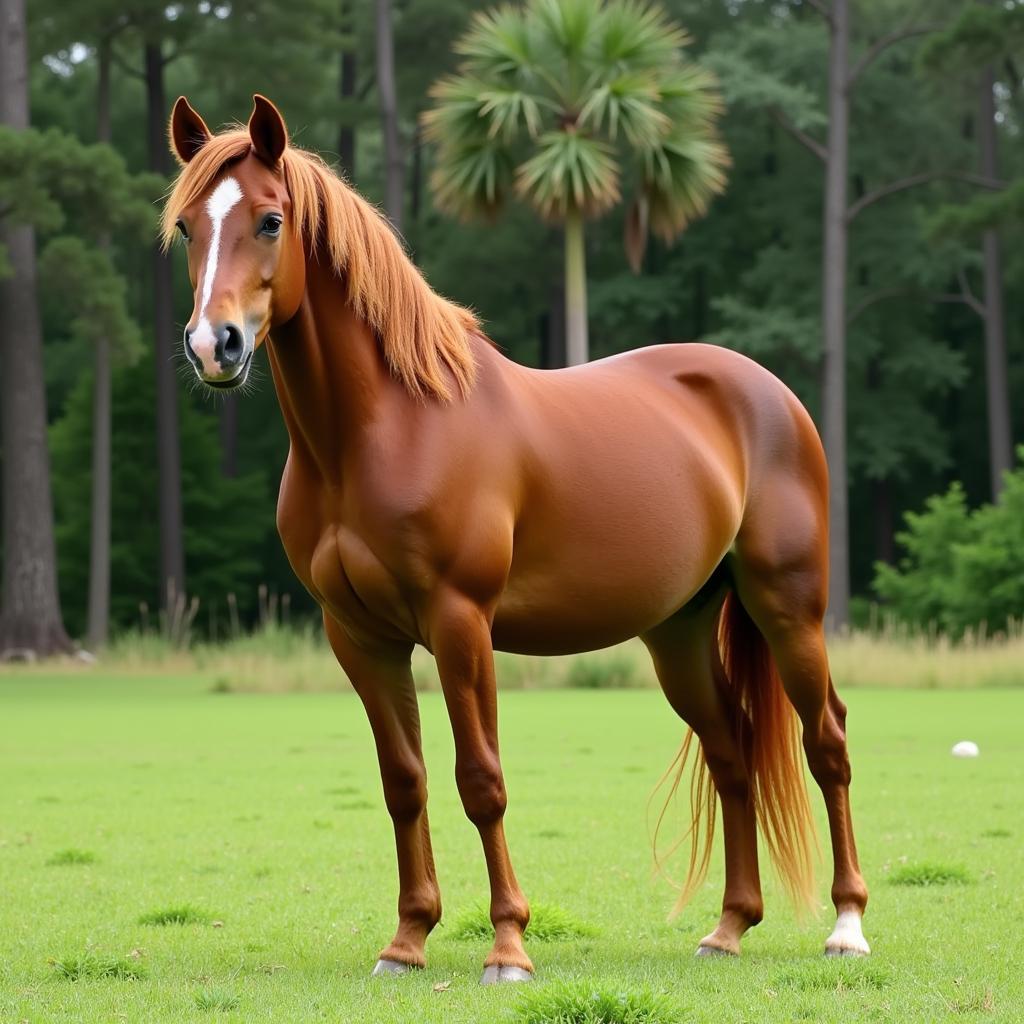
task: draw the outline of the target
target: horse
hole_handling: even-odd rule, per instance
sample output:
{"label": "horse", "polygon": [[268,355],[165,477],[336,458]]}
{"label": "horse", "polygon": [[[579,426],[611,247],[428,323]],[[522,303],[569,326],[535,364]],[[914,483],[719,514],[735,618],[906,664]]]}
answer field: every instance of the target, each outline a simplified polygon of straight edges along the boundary
{"label": "horse", "polygon": [[181,169],[162,213],[163,244],[183,238],[195,302],[182,344],[199,380],[220,391],[244,386],[257,348],[264,343],[290,443],[279,494],[277,526],[293,570],[321,607],[329,645],[365,708],[375,741],[386,807],[393,821],[399,874],[398,927],[372,973],[402,973],[425,964],[425,941],[442,914],[427,817],[427,787],[410,653],[420,644],[435,658],[456,747],[456,784],[466,814],[478,831],[488,872],[493,939],[481,982],[529,981],[535,969],[522,944],[530,909],[513,871],[503,824],[508,799],[499,756],[494,650],[540,655],[584,652],[641,637],[669,705],[688,727],[673,783],[694,751],[690,869],[683,900],[705,876],[719,801],[725,847],[725,886],[720,920],[698,946],[698,955],[740,954],[740,936],[763,918],[757,839],[759,827],[780,876],[799,903],[812,899],[813,837],[800,745],[826,804],[834,863],[835,926],[824,946],[828,954],[868,955],[861,922],[868,894],[858,863],[850,811],[846,711],[831,681],[824,636],[828,569],[828,475],[822,446],[810,416],[788,388],[759,364],[729,349],[697,343],[657,345],[562,370],[537,370],[514,363],[487,339],[474,313],[435,294],[408,257],[387,220],[317,157],[290,144],[285,121],[272,102],[257,94],[248,124],[214,134],[183,96],[173,108],[168,135]]}

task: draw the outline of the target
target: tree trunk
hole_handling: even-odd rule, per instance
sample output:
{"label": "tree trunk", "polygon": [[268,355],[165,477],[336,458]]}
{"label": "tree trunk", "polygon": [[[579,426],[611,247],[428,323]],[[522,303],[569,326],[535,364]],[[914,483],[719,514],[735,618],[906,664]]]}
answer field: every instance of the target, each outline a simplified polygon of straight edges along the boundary
{"label": "tree trunk", "polygon": [[565,301],[566,323],[566,358],[569,366],[586,363],[589,359],[588,344],[584,225],[582,213],[577,210],[570,210],[566,216],[564,229],[565,235]]}
{"label": "tree trunk", "polygon": [[830,579],[827,623],[830,630],[843,629],[849,622],[850,579],[849,570],[846,388],[846,307],[848,132],[849,113],[848,72],[850,29],[848,0],[834,0],[831,9],[830,31],[831,35],[828,98],[829,119],[824,202],[823,279],[822,315],[823,323],[822,407],[823,441],[829,466],[830,530]]}
{"label": "tree trunk", "polygon": [[549,291],[549,308],[542,318],[541,353],[540,365],[546,369],[558,369],[566,366],[566,350],[565,327],[566,323],[564,281],[555,278],[552,282]]}
{"label": "tree trunk", "polygon": [[872,502],[874,514],[875,554],[876,559],[886,564],[894,564],[896,557],[893,521],[892,483],[887,479],[877,479],[872,482]]}
{"label": "tree trunk", "polygon": [[[998,232],[991,228],[983,234],[984,319],[989,455],[992,500],[997,499],[1003,488],[1003,474],[1012,468],[1012,429],[1009,396],[1001,256]],[[980,170],[983,176],[994,179],[998,178],[997,131],[995,116],[993,68],[984,69],[980,86],[979,127]]]}
{"label": "tree trunk", "polygon": [[[177,399],[177,382],[173,363],[174,349],[173,290],[170,259],[155,243],[151,257],[154,285],[156,401],[160,551],[159,600],[164,606],[185,593],[185,581],[180,470],[180,448]],[[147,108],[148,164],[151,171],[166,177],[169,170],[169,156],[166,139],[166,105],[164,91],[164,63],[161,44],[146,41],[144,50]]]}
{"label": "tree trunk", "polygon": [[385,165],[385,210],[396,232],[402,234],[404,170],[399,138],[397,100],[395,79],[392,17],[390,0],[376,0],[376,38],[377,82],[382,122]]}
{"label": "tree trunk", "polygon": [[341,168],[349,181],[354,183],[356,170],[356,137],[352,106],[355,102],[356,90],[357,62],[355,48],[352,3],[348,0],[344,0],[342,7],[343,30],[346,34],[346,41],[340,55],[339,94],[344,105],[338,138],[338,151]]}
{"label": "tree trunk", "polygon": [[[91,508],[90,564],[86,643],[93,652],[107,645],[109,631],[111,508],[111,420],[112,416],[110,343],[106,335],[100,335],[94,342]],[[98,48],[97,137],[99,142],[109,144],[111,140],[110,94],[111,44],[109,37],[103,37]],[[110,252],[110,237],[105,233],[98,240],[98,248]]]}
{"label": "tree trunk", "polygon": [[[59,602],[47,431],[46,401],[41,327],[36,288],[36,250],[34,230],[29,226],[0,227],[0,246],[5,246],[12,273],[0,280],[0,360],[4,369],[0,380],[0,427],[3,443],[3,575],[0,614],[0,657],[34,657],[69,651],[73,648],[64,628]],[[28,62],[24,0],[0,0],[0,123],[19,129],[29,128]]]}

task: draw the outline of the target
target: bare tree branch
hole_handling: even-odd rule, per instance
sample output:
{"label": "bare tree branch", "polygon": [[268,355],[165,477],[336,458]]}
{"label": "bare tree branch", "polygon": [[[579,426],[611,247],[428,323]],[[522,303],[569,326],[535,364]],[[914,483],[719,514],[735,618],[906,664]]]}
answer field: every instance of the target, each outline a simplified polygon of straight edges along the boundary
{"label": "bare tree branch", "polygon": [[141,80],[145,79],[144,73],[137,68],[131,65],[112,47],[111,50],[111,60],[125,73]]}
{"label": "bare tree branch", "polygon": [[887,49],[894,44],[905,39],[930,33],[938,30],[944,26],[937,24],[925,24],[913,26],[907,26],[882,36],[873,43],[861,56],[851,70],[847,79],[847,89],[851,88],[867,67],[872,63]]}
{"label": "bare tree branch", "polygon": [[959,298],[971,308],[983,319],[987,317],[988,313],[986,305],[976,297],[971,288],[965,271],[962,268],[957,271],[957,277],[960,288]]}
{"label": "bare tree branch", "polygon": [[969,290],[949,293],[939,292],[922,292],[913,288],[906,287],[884,289],[867,296],[855,305],[850,311],[847,317],[847,324],[852,325],[862,314],[875,305],[889,299],[903,297],[917,297],[924,301],[939,303],[954,303],[966,305],[981,318],[986,317],[986,308]]}
{"label": "bare tree branch", "polygon": [[936,171],[917,174],[896,181],[864,195],[847,209],[847,223],[851,223],[865,208],[892,194],[934,181],[943,179],[964,181],[982,188],[997,190],[1005,188],[1005,182],[974,173],[955,171]]}
{"label": "bare tree branch", "polygon": [[831,24],[832,18],[831,11],[827,4],[822,0],[802,0],[802,2],[813,8],[827,21]]}
{"label": "bare tree branch", "polygon": [[794,124],[779,107],[771,107],[771,114],[779,125],[823,162],[827,162],[828,154],[827,147],[822,143],[805,132]]}

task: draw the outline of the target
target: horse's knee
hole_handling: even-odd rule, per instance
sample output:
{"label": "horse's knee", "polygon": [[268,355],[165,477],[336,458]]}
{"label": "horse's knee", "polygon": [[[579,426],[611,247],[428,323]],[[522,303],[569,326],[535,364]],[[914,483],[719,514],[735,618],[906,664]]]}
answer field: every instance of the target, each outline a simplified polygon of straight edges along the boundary
{"label": "horse's knee", "polygon": [[456,781],[466,815],[473,824],[480,826],[492,823],[502,818],[507,806],[507,795],[500,766],[496,758],[483,758],[478,760],[459,762],[456,767]]}
{"label": "horse's knee", "polygon": [[426,805],[427,797],[426,772],[422,764],[411,761],[399,761],[381,766],[381,772],[386,805],[393,820],[397,822],[413,821],[421,815]]}

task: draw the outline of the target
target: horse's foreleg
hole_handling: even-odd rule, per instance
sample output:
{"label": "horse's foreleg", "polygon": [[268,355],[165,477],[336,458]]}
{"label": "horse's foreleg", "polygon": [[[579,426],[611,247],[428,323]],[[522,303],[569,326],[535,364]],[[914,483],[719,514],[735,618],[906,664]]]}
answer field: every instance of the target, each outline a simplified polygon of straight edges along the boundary
{"label": "horse's foreleg", "polygon": [[357,647],[337,624],[325,616],[326,633],[337,658],[363,703],[375,738],[387,808],[394,823],[399,874],[399,925],[393,941],[382,951],[373,973],[396,973],[425,965],[424,942],[441,915],[440,895],[433,862],[426,808],[426,775],[421,748],[419,715],[410,662],[410,648],[399,652],[370,654]]}
{"label": "horse's foreleg", "polygon": [[491,892],[490,913],[496,940],[485,962],[482,983],[529,980],[534,968],[524,949],[522,937],[529,920],[528,904],[515,878],[502,825],[507,801],[498,748],[496,685],[489,622],[483,610],[469,600],[449,595],[438,607],[430,626],[431,640],[452,725],[456,750],[456,781],[466,814],[479,831],[487,866]]}

